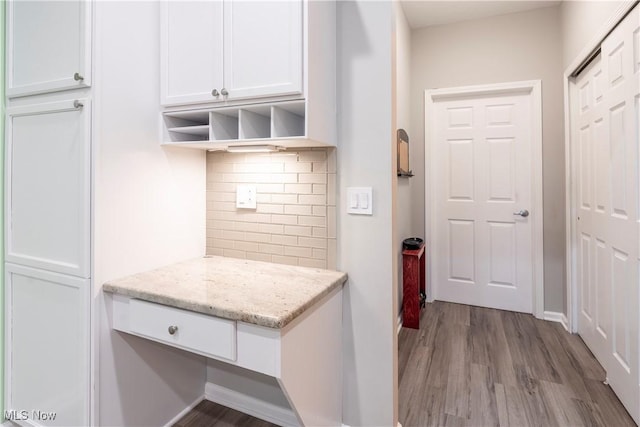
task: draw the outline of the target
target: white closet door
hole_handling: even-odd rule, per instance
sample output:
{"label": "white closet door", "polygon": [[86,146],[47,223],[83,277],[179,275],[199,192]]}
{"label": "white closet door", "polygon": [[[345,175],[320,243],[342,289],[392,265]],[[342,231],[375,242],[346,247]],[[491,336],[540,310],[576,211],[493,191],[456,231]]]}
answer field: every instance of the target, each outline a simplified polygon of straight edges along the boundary
{"label": "white closet door", "polygon": [[6,1],[7,7],[7,96],[14,97],[90,86],[91,74],[91,2],[82,0],[52,1],[14,1]]}
{"label": "white closet door", "polygon": [[74,100],[12,108],[7,111],[7,209],[6,261],[66,274],[88,278],[90,274],[90,108],[88,99],[79,99],[82,106],[74,107]]}
{"label": "white closet door", "polygon": [[572,106],[573,158],[576,166],[573,171],[576,206],[578,309],[578,332],[606,370],[609,383],[636,422],[640,421],[639,331],[640,290],[640,209],[639,145],[640,107],[640,8],[636,8],[608,37],[601,46],[601,54],[577,79],[572,89]]}
{"label": "white closet door", "polygon": [[[28,411],[24,414],[33,425],[58,426],[89,426],[89,397],[90,393],[89,376],[89,296],[90,284],[88,279],[82,279],[10,264],[6,264],[5,300],[6,318],[6,358],[5,363],[6,387],[5,410]],[[51,413],[55,413],[54,419],[48,419]]]}
{"label": "white closet door", "polygon": [[223,1],[162,1],[161,6],[161,101],[162,105],[169,105],[199,102],[212,102],[225,100],[222,96],[215,97],[211,92],[215,89],[221,91],[223,84]]}
{"label": "white closet door", "polygon": [[302,93],[302,65],[303,37],[302,0],[278,1],[226,1],[224,3],[224,71],[225,87],[229,93],[229,99],[281,95]]}
{"label": "white closet door", "polygon": [[426,118],[432,133],[433,178],[438,184],[433,187],[433,233],[432,246],[433,290],[435,299],[444,301],[530,313],[533,311],[534,252],[533,220],[542,213],[534,210],[532,184],[534,169],[532,94],[505,93],[504,95],[461,95],[450,99],[434,100],[433,114]]}

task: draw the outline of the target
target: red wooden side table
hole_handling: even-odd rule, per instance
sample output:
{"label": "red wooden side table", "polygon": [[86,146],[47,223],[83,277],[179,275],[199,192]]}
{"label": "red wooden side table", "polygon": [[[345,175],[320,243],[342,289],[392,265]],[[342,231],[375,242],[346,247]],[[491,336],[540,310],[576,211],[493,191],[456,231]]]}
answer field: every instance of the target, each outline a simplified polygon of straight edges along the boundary
{"label": "red wooden side table", "polygon": [[419,325],[421,302],[421,293],[426,296],[425,275],[425,259],[424,254],[425,248],[424,244],[418,249],[412,250],[406,249],[402,251],[403,259],[403,326],[410,328],[419,329]]}

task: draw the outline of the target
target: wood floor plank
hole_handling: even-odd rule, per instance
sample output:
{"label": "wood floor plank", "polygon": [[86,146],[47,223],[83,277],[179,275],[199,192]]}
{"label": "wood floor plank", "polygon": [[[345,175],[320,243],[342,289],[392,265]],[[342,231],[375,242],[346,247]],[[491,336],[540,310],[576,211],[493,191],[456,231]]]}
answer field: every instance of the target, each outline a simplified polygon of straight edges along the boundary
{"label": "wood floor plank", "polygon": [[232,409],[223,406],[207,400],[203,400],[192,410],[174,424],[173,427],[233,427],[237,426],[250,427],[277,427],[276,425]]}
{"label": "wood floor plank", "polygon": [[606,374],[579,337],[568,333],[557,323],[546,322],[525,314],[445,303],[435,301],[422,312],[420,333],[407,334],[399,342],[399,360],[406,360],[399,391],[400,421],[404,427],[442,425],[483,427],[488,426],[622,426],[636,426],[610,388],[602,383]]}

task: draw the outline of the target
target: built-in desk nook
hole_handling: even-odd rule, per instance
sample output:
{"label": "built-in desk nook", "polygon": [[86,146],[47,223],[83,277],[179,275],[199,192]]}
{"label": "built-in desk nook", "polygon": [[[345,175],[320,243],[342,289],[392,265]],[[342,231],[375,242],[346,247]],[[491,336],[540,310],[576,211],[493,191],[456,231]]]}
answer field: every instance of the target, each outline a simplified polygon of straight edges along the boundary
{"label": "built-in desk nook", "polygon": [[294,415],[286,423],[305,425],[342,425],[342,287],[348,276],[340,272],[213,256],[208,256],[171,265],[106,283],[103,289],[112,300],[113,329],[162,343],[275,378],[289,403]]}

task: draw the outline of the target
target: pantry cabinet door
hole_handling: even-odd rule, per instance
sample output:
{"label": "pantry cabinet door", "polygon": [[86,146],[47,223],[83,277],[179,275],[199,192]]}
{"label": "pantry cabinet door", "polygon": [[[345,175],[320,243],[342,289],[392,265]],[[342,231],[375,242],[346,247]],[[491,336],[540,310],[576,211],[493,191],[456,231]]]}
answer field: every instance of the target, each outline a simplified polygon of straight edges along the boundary
{"label": "pantry cabinet door", "polygon": [[89,426],[90,366],[90,344],[89,340],[90,310],[90,279],[82,279],[6,263],[5,300],[5,385],[6,416],[15,420],[20,419],[28,425],[65,426]]}
{"label": "pantry cabinet door", "polygon": [[6,93],[9,98],[91,86],[91,2],[82,0],[48,1],[15,0],[6,2],[7,6],[7,84]]}
{"label": "pantry cabinet door", "polygon": [[224,101],[223,96],[215,94],[214,90],[220,93],[223,83],[223,3],[219,1],[162,1],[161,6],[161,104],[167,106],[194,103]]}
{"label": "pantry cabinet door", "polygon": [[85,278],[90,277],[90,117],[90,105],[87,99],[64,101],[11,108],[7,110],[6,207],[6,261]]}
{"label": "pantry cabinet door", "polygon": [[290,1],[224,1],[224,67],[225,89],[229,92],[228,99],[234,99],[298,94],[302,93],[303,69],[303,9],[302,0]]}

